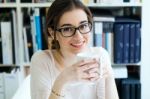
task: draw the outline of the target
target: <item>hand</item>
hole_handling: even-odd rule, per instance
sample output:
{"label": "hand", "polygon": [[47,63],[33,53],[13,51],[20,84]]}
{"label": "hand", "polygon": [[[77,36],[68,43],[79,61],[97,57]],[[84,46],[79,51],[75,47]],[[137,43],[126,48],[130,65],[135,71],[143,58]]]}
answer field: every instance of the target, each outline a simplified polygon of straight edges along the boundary
{"label": "hand", "polygon": [[80,81],[87,81],[85,82],[90,81],[94,81],[98,79],[99,77],[99,66],[100,68],[99,63],[99,62],[95,60],[97,59],[89,59],[87,60],[83,60],[76,63],[69,67],[67,67],[60,73],[59,77],[62,78],[63,83],[70,83]]}

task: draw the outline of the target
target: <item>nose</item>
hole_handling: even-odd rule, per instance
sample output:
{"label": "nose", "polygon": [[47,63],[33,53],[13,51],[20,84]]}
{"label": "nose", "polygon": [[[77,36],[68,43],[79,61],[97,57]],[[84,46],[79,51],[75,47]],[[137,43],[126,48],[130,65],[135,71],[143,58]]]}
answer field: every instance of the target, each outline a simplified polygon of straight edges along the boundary
{"label": "nose", "polygon": [[78,39],[82,39],[83,37],[83,36],[78,29],[75,31],[75,35],[73,37]]}

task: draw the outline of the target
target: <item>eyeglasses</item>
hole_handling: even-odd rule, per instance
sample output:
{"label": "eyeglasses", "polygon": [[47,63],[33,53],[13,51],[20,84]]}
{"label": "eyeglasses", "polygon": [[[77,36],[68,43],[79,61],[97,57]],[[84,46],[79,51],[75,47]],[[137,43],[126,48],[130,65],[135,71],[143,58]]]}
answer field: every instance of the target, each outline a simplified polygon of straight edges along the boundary
{"label": "eyeglasses", "polygon": [[66,37],[70,37],[74,35],[75,35],[76,31],[76,30],[80,30],[78,31],[82,34],[86,34],[90,32],[92,28],[92,24],[89,22],[85,23],[84,23],[77,27],[71,26],[67,26],[60,28],[56,29],[56,31],[60,32],[62,36]]}

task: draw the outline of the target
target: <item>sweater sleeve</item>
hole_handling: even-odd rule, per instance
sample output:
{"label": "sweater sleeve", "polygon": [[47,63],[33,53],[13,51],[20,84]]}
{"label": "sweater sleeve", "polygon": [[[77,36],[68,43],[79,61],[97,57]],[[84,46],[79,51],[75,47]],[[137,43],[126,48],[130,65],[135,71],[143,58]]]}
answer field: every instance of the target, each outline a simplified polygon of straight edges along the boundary
{"label": "sweater sleeve", "polygon": [[31,83],[30,81],[31,87],[31,99],[48,99],[49,95],[50,95],[51,89],[53,84],[52,84],[54,80],[54,78],[52,74],[52,68],[51,68],[53,64],[52,60],[47,54],[42,51],[40,51],[36,52],[32,57],[31,62]]}
{"label": "sweater sleeve", "polygon": [[[100,56],[101,54],[100,59],[100,63],[103,69],[104,67],[107,71],[107,73],[108,73],[106,78],[102,77],[103,78],[100,78],[99,82],[97,84],[97,93],[98,99],[117,99],[115,98],[108,98],[108,95],[112,93],[113,90],[116,91],[115,87],[114,89],[115,83],[114,78],[114,74],[112,69],[111,64],[110,58],[108,53],[105,49],[101,48],[100,51]],[[110,90],[108,89],[111,89],[111,91]]]}

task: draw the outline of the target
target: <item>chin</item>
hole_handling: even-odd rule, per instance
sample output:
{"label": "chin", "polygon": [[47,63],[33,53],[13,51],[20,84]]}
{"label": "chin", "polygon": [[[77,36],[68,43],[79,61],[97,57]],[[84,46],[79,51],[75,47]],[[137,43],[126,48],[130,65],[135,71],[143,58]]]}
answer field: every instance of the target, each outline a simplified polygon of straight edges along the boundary
{"label": "chin", "polygon": [[87,48],[87,46],[83,46],[82,48],[78,49],[76,49],[72,50],[72,52],[73,54],[77,54],[86,50]]}

